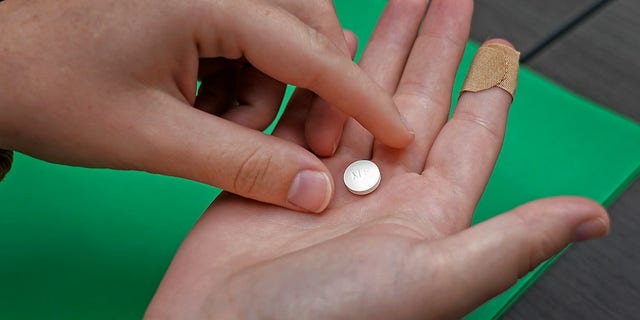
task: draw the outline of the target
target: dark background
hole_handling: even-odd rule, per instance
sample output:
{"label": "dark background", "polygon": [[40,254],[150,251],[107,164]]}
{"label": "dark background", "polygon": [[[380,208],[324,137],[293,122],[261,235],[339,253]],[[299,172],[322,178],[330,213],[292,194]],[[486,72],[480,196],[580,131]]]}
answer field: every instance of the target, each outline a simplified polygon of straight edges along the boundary
{"label": "dark background", "polygon": [[[492,37],[502,37],[512,42],[523,54],[527,66],[567,88],[640,123],[640,1],[634,0],[558,0],[476,0],[474,19],[471,34],[473,40],[482,41]],[[503,319],[640,319],[640,180],[636,181],[610,208],[612,223],[612,233],[605,239],[574,245],[523,296],[506,315]]]}

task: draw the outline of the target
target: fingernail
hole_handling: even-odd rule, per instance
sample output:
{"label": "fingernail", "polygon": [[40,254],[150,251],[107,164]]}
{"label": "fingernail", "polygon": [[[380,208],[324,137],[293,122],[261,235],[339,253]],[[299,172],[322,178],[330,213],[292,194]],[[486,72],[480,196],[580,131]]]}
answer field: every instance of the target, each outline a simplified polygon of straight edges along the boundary
{"label": "fingernail", "polygon": [[332,187],[330,179],[328,175],[322,172],[308,170],[304,170],[299,172],[293,181],[288,193],[288,201],[292,204],[306,210],[317,213],[321,212],[327,207],[332,195]]}
{"label": "fingernail", "polygon": [[403,123],[404,123],[405,127],[408,131],[411,137],[411,141],[413,141],[415,138],[416,133],[412,129],[409,125],[409,123],[408,121],[403,114],[401,114],[401,118]]}
{"label": "fingernail", "polygon": [[607,235],[609,230],[607,224],[604,220],[600,218],[595,218],[582,223],[574,230],[574,241],[576,242],[589,240],[601,237]]}
{"label": "fingernail", "polygon": [[337,151],[338,147],[338,143],[337,142],[334,142],[333,146],[332,144],[332,151],[331,156],[335,155],[335,154]]}
{"label": "fingernail", "polygon": [[409,123],[404,114],[400,114],[400,117],[406,129],[411,133],[415,134],[411,129],[409,125]]}

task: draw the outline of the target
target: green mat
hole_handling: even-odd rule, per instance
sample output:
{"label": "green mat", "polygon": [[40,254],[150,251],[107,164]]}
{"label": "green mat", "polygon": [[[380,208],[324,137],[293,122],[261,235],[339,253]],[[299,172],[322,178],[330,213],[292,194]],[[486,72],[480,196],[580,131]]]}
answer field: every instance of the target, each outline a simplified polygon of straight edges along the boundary
{"label": "green mat", "polygon": [[[213,188],[184,180],[141,173],[82,169],[50,164],[17,154],[14,168],[0,187],[0,319],[131,319],[140,318],[181,240],[219,191]],[[610,204],[638,173],[640,161],[640,126],[624,119],[562,89],[524,68],[516,100],[510,116],[504,149],[475,217],[477,223],[524,202],[542,197],[567,194],[587,196],[605,204]],[[385,3],[381,0],[343,0],[335,2],[345,27],[355,30],[364,44]],[[488,319],[499,317],[552,262],[547,262],[508,291],[476,310],[466,319]],[[461,69],[466,69],[476,45],[470,44]]]}

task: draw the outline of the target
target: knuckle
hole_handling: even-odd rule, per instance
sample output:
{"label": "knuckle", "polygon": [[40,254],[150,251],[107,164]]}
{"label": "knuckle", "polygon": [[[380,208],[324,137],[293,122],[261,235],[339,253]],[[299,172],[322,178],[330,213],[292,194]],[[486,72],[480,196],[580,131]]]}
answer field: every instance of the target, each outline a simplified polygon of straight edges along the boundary
{"label": "knuckle", "polygon": [[474,129],[479,129],[479,131],[484,132],[490,137],[496,141],[501,143],[503,139],[503,135],[502,131],[495,122],[491,121],[484,116],[476,112],[468,110],[458,110],[454,114],[453,119],[459,121],[465,122],[469,125]]}
{"label": "knuckle", "polygon": [[553,254],[556,249],[554,235],[544,230],[533,227],[537,222],[523,214],[513,214],[512,216],[515,221],[514,230],[520,230],[520,235],[516,239],[516,247],[525,249],[521,252],[524,256],[518,270],[518,278],[522,277],[535,268]]}
{"label": "knuckle", "polygon": [[305,2],[309,9],[311,9],[309,14],[310,18],[318,19],[321,20],[332,14],[335,15],[335,11],[333,6],[333,2],[330,0],[310,0]]}
{"label": "knuckle", "polygon": [[449,86],[437,83],[427,85],[427,84],[415,79],[404,79],[399,87],[395,96],[395,99],[416,106],[426,107],[433,106],[449,106],[451,103],[450,95],[438,94],[442,92],[450,92],[451,90]]}
{"label": "knuckle", "polygon": [[413,13],[417,13],[424,14],[427,8],[428,1],[420,0],[389,0],[389,6],[399,8],[402,12]]}
{"label": "knuckle", "polygon": [[523,277],[529,272],[535,269],[539,265],[553,255],[557,248],[554,240],[555,236],[544,231],[535,231],[528,227],[528,232],[533,233],[524,241],[528,247],[528,258],[526,264],[518,275],[519,278]]}
{"label": "knuckle", "polygon": [[272,165],[273,156],[268,151],[261,148],[258,148],[249,154],[240,165],[234,180],[233,186],[236,193],[244,195],[252,195],[260,191],[266,182],[268,174]]}
{"label": "knuckle", "polygon": [[308,29],[308,45],[311,56],[310,63],[304,68],[301,87],[313,89],[319,85],[326,82],[328,77],[333,69],[332,66],[335,66],[337,58],[342,57],[340,51],[326,35],[314,29],[310,28]]}
{"label": "knuckle", "polygon": [[466,39],[459,37],[455,35],[441,32],[441,31],[429,29],[426,29],[418,35],[418,39],[415,41],[434,42],[438,42],[442,48],[450,48],[464,46]]}
{"label": "knuckle", "polygon": [[338,52],[336,47],[333,43],[328,37],[327,35],[313,28],[307,28],[308,32],[308,37],[307,38],[312,49],[311,52],[317,53],[318,57],[319,58],[328,53],[330,54],[334,54]]}
{"label": "knuckle", "polygon": [[330,0],[310,0],[312,1],[308,1],[308,2],[313,4],[313,8],[318,9],[323,11],[321,12],[326,12],[332,10],[333,8],[333,2]]}

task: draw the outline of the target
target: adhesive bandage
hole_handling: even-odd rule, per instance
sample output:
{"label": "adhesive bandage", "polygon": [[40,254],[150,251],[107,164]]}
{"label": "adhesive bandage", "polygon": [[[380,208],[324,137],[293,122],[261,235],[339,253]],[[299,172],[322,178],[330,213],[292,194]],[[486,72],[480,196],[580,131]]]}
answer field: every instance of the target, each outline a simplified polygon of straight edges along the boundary
{"label": "adhesive bandage", "polygon": [[478,50],[473,60],[461,92],[477,92],[489,89],[494,87],[498,87],[506,91],[513,97],[517,86],[520,53],[507,45],[492,43],[481,46]]}

